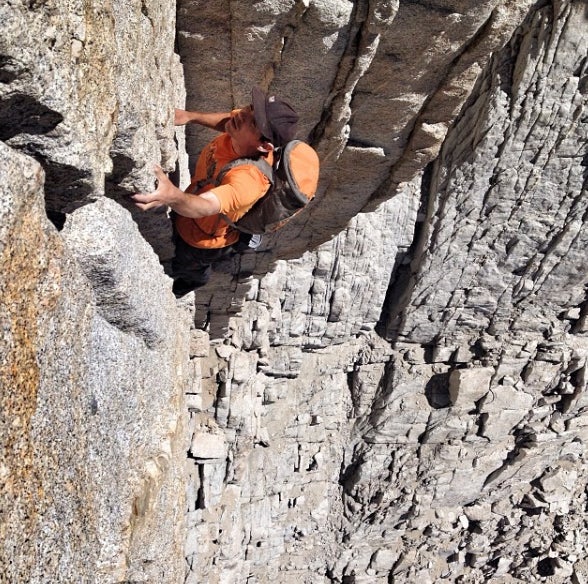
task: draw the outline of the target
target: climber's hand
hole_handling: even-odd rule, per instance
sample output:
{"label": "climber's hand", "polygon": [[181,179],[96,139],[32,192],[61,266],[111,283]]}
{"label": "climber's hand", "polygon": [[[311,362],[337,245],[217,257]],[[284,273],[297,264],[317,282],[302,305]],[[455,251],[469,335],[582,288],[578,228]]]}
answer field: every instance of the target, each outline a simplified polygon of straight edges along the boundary
{"label": "climber's hand", "polygon": [[158,164],[154,169],[156,180],[156,190],[150,193],[137,193],[131,197],[137,206],[143,211],[164,206],[168,206],[173,207],[184,194],[181,190],[174,186]]}

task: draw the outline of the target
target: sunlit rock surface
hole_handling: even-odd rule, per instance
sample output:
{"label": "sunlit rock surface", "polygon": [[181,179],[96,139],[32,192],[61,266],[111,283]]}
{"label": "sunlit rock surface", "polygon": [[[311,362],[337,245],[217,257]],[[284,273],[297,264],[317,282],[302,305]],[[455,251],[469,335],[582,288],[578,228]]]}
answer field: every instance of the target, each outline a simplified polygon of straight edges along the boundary
{"label": "sunlit rock surface", "polygon": [[2,405],[0,423],[0,581],[9,583],[82,582],[179,582],[183,577],[186,423],[183,400],[187,371],[189,315],[177,305],[158,259],[123,204],[127,193],[153,184],[149,165],[158,160],[172,169],[175,156],[171,118],[174,101],[182,94],[179,62],[173,51],[175,10],[155,4],[71,2],[11,2],[0,7],[0,131],[3,141],[0,154],[0,322],[0,398]]}

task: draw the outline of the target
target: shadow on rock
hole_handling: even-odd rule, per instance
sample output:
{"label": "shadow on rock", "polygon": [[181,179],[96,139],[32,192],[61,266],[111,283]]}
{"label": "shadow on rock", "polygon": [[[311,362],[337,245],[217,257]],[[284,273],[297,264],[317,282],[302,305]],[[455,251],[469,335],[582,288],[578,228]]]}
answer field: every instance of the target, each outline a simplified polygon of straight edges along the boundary
{"label": "shadow on rock", "polygon": [[142,236],[150,245],[158,257],[166,273],[170,275],[170,263],[173,256],[172,231],[171,221],[165,208],[151,210],[147,213],[138,209],[130,197],[139,190],[135,185],[140,184],[137,174],[138,170],[137,161],[123,153],[112,151],[111,156],[113,164],[112,172],[106,178],[105,195],[118,203],[130,213]]}
{"label": "shadow on rock", "polygon": [[0,99],[0,140],[5,141],[9,140],[19,134],[25,134],[40,135],[48,133],[63,121],[63,116],[59,113],[47,107],[29,95],[21,94],[17,94],[6,97]]}

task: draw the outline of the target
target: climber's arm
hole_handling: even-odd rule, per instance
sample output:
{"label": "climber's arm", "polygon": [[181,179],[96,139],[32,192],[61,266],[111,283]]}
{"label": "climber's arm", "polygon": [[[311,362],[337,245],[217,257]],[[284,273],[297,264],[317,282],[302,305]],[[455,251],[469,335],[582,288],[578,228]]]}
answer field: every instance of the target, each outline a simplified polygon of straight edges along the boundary
{"label": "climber's arm", "polygon": [[176,109],[174,117],[174,125],[198,124],[203,126],[220,132],[224,132],[226,122],[230,119],[231,115],[230,113],[209,113]]}
{"label": "climber's arm", "polygon": [[133,195],[132,198],[136,205],[143,211],[164,206],[168,206],[182,216],[192,218],[198,218],[213,215],[219,213],[220,209],[220,204],[219,200],[213,192],[207,192],[200,195],[187,194],[175,186],[168,178],[160,167],[156,166],[155,173],[158,183],[156,190],[150,193],[141,193]]}

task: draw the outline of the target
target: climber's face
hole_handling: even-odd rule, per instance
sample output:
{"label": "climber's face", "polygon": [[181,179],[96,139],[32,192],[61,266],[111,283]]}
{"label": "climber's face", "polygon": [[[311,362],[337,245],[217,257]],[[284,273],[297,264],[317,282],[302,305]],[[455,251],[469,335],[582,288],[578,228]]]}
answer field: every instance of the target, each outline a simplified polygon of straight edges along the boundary
{"label": "climber's face", "polygon": [[252,156],[262,151],[267,150],[267,143],[264,139],[261,132],[256,125],[252,106],[248,106],[235,113],[225,125],[225,131],[231,136],[233,143],[233,147],[238,155],[243,156]]}

